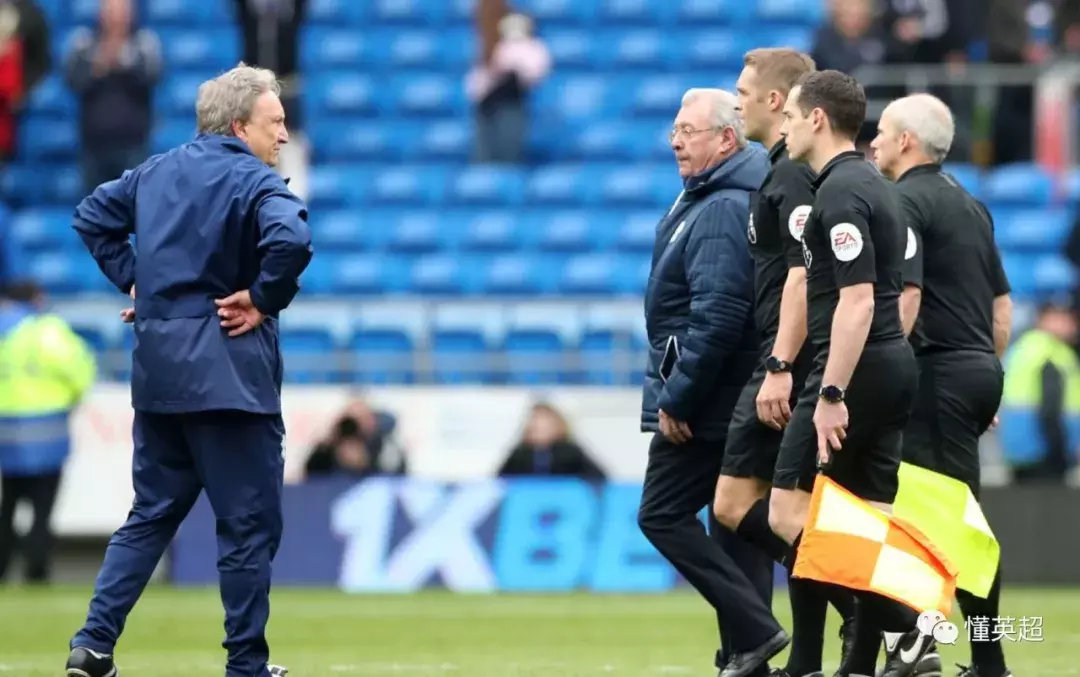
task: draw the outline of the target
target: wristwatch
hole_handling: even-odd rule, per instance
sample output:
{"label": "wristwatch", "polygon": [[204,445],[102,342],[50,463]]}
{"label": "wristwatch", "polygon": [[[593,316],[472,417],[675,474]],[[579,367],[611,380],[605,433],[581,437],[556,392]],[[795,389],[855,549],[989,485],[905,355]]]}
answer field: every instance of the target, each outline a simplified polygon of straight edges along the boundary
{"label": "wristwatch", "polygon": [[767,358],[765,365],[768,372],[773,374],[790,372],[792,368],[792,364],[773,356]]}
{"label": "wristwatch", "polygon": [[820,398],[830,403],[839,403],[844,401],[845,395],[845,390],[837,386],[830,385],[828,386],[824,386],[820,389],[819,394]]}

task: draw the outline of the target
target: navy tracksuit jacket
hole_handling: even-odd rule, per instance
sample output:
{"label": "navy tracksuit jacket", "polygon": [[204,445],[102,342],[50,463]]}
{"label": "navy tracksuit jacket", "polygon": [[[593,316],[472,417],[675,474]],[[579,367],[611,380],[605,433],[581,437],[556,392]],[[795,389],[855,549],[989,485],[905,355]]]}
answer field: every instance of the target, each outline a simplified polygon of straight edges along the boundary
{"label": "navy tracksuit jacket", "polygon": [[[150,159],[117,180],[102,184],[75,209],[74,227],[109,280],[123,293],[136,289],[131,403],[135,409],[133,477],[136,499],[127,520],[110,541],[85,626],[71,644],[110,654],[130,612],[175,532],[204,488],[217,518],[221,585],[226,618],[227,677],[266,677],[269,652],[264,634],[269,612],[270,566],[281,537],[281,490],[284,463],[280,395],[283,367],[279,347],[278,316],[299,292],[298,279],[312,257],[306,208],[274,171],[259,160],[240,139],[201,134],[192,142]],[[266,320],[258,329],[233,339],[222,329],[214,301],[246,288]]]}

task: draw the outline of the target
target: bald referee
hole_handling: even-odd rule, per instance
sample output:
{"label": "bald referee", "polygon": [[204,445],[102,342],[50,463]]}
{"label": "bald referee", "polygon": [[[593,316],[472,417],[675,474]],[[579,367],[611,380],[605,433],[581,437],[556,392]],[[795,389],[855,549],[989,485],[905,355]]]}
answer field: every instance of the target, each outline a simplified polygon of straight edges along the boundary
{"label": "bald referee", "polygon": [[[912,416],[904,435],[903,460],[965,482],[977,498],[980,490],[979,438],[991,425],[1000,404],[1003,386],[1001,359],[1008,344],[1011,320],[1010,289],[994,239],[992,219],[987,209],[941,168],[954,139],[954,120],[948,107],[932,95],[918,94],[893,101],[883,112],[873,145],[875,161],[882,173],[896,182],[907,228],[901,315],[904,328],[915,350],[919,373],[919,388]],[[999,618],[1000,569],[986,600],[959,589],[956,594],[965,618],[984,617],[991,620],[989,641],[971,642],[972,666],[965,668],[960,677],[1004,677],[1009,675],[994,620]],[[891,643],[886,671],[901,669],[915,631]],[[935,651],[921,658],[916,675],[941,674],[940,658]]]}

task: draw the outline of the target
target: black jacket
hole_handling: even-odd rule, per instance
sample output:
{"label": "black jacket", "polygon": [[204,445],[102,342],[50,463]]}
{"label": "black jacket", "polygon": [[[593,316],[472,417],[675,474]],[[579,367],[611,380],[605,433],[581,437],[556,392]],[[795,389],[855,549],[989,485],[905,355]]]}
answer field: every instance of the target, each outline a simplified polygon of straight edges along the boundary
{"label": "black jacket", "polygon": [[725,436],[735,402],[754,369],[759,348],[759,336],[753,321],[754,265],[747,242],[751,197],[760,187],[770,166],[765,151],[753,145],[744,149],[714,168],[685,181],[683,193],[659,224],[645,299],[646,324],[650,347],[643,392],[641,428],[648,433],[658,431],[658,409],[689,425],[696,439],[721,439]]}

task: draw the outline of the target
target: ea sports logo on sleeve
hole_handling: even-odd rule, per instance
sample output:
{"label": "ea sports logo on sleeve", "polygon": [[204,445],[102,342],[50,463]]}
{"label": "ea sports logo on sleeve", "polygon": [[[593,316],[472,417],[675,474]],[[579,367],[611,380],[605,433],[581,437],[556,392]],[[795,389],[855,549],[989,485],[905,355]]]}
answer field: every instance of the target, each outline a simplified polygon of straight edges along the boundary
{"label": "ea sports logo on sleeve", "polygon": [[801,241],[805,226],[805,224],[809,217],[812,210],[811,205],[802,205],[794,208],[789,217],[788,224],[789,232],[795,240]]}
{"label": "ea sports logo on sleeve", "polygon": [[861,254],[864,244],[862,234],[854,224],[848,223],[842,223],[832,228],[829,235],[831,247],[835,257],[840,261],[845,262],[853,261]]}

